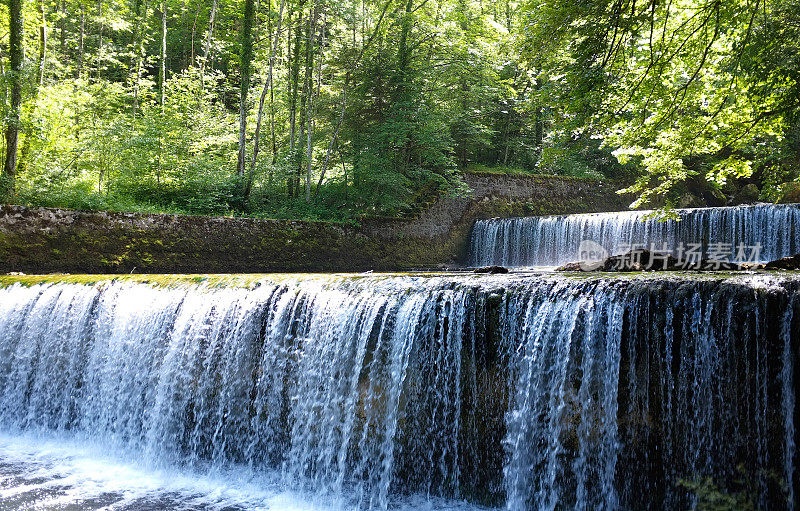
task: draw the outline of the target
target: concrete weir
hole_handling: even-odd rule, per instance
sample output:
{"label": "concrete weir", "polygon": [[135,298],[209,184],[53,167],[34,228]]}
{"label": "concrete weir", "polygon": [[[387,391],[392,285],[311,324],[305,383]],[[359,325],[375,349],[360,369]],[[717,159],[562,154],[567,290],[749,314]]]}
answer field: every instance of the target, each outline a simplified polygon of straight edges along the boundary
{"label": "concrete weir", "polygon": [[188,276],[95,276],[3,277],[0,289],[0,478],[0,500],[6,510],[32,503],[90,509],[102,505],[122,509],[430,509],[435,511],[493,509],[686,509],[709,491],[741,505],[769,509],[792,509],[797,495],[798,357],[800,353],[800,278],[794,273],[724,276],[646,274],[619,276],[569,276],[539,273],[513,273],[505,275],[435,274]]}

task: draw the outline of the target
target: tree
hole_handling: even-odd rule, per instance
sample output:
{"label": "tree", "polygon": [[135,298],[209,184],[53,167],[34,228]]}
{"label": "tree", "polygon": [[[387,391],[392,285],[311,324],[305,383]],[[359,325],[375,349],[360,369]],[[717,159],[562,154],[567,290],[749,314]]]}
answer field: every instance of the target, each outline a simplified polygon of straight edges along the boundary
{"label": "tree", "polygon": [[9,197],[14,194],[18,154],[18,142],[20,127],[20,108],[22,97],[22,64],[24,56],[23,39],[24,22],[23,24],[22,0],[9,0],[9,54],[10,66],[7,75],[10,86],[10,113],[5,130],[6,146],[6,154],[4,170],[5,183],[4,188],[4,196]]}
{"label": "tree", "polygon": [[241,79],[239,113],[239,144],[237,170],[237,174],[241,177],[245,175],[246,167],[246,134],[248,109],[247,104],[247,98],[250,86],[251,72],[251,67],[253,52],[252,30],[254,15],[254,0],[245,0],[245,3],[241,33],[240,69]]}
{"label": "tree", "polygon": [[[246,195],[249,196],[250,190],[252,186],[252,177],[255,173],[259,150],[260,142],[260,136],[264,107],[266,97],[268,92],[272,94],[274,87],[274,71],[275,63],[280,37],[281,27],[285,3],[285,0],[281,0],[276,27],[274,34],[270,33],[269,59],[267,80],[264,85],[259,101],[257,121],[254,137],[254,143],[250,174],[247,185]],[[271,116],[270,123],[271,137],[273,145],[273,155],[275,150],[274,129],[274,113],[272,110],[273,99],[271,97]]]}
{"label": "tree", "polygon": [[211,44],[213,37],[217,8],[217,0],[212,0],[212,6],[209,18],[209,25],[208,30],[204,44],[203,57],[200,68],[201,85],[204,89],[206,66],[211,62]]}
{"label": "tree", "polygon": [[145,35],[148,6],[147,0],[141,1],[136,0],[133,14],[134,20],[134,37],[132,53],[132,63],[130,67],[133,69],[134,77],[132,105],[132,116],[135,119],[139,103],[140,87],[142,76],[142,71],[143,61],[145,57]]}
{"label": "tree", "polygon": [[[719,190],[731,179],[746,178],[765,162],[758,145],[770,139],[774,145],[788,110],[770,106],[772,99],[754,92],[743,70],[744,57],[770,42],[754,38],[757,27],[769,25],[782,2],[751,2],[744,0],[694,1],[679,5],[669,2],[638,3],[632,0],[594,0],[590,2],[545,1],[528,4],[529,31],[524,41],[524,51],[530,66],[538,71],[537,81],[543,85],[542,94],[556,113],[552,118],[563,145],[572,140],[600,140],[620,161],[642,168],[634,184],[625,190],[640,195],[633,205],[669,206],[675,197],[673,190],[696,177],[708,187]],[[781,98],[794,93],[781,86],[772,90]]]}
{"label": "tree", "polygon": [[165,98],[166,71],[167,51],[167,19],[166,2],[162,0],[160,8],[161,31],[160,43],[161,41],[159,63],[160,64],[158,78],[159,103],[163,109]]}
{"label": "tree", "polygon": [[[7,128],[24,120],[15,172],[15,201],[45,205],[335,219],[408,214],[440,194],[463,192],[459,171],[547,173],[613,178],[655,207],[677,205],[683,190],[701,188],[707,202],[724,203],[747,183],[758,187],[761,200],[780,200],[800,187],[800,94],[798,84],[798,4],[790,0],[737,0],[666,2],[533,0],[492,2],[460,0],[190,0],[59,0],[58,5],[36,0],[20,5],[21,13],[34,20],[20,37],[39,48],[37,58],[15,72],[9,45],[0,48],[1,107]],[[21,79],[17,104],[12,84]]]}
{"label": "tree", "polygon": [[43,85],[46,66],[47,31],[44,0],[38,0],[37,5],[40,18],[39,33],[39,62],[38,79],[37,81],[39,86]]}

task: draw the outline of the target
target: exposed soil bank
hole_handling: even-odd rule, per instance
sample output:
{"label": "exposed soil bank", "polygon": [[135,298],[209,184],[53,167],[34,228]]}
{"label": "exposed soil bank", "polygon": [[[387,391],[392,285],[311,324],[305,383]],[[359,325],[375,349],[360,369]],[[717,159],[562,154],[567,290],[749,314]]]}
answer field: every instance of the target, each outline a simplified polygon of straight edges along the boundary
{"label": "exposed soil bank", "polygon": [[465,179],[473,191],[472,196],[442,198],[411,219],[373,219],[355,227],[327,223],[216,217],[83,211],[15,206],[0,207],[0,272],[53,273],[193,273],[404,270],[462,262],[472,223],[480,218],[610,211],[625,209],[627,201],[615,193],[616,186],[607,182],[552,176],[515,177],[495,175],[467,174]]}

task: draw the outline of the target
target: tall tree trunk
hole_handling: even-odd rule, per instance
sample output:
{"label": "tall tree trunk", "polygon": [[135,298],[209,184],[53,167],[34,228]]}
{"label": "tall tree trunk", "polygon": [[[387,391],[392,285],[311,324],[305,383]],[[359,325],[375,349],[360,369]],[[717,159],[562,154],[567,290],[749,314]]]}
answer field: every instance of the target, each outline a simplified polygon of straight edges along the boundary
{"label": "tall tree trunk", "polygon": [[[32,90],[32,101],[35,103],[38,98],[39,93],[44,80],[44,74],[46,59],[46,21],[44,7],[44,0],[38,0],[37,5],[37,11],[39,23],[38,29],[39,37],[37,76],[36,86]],[[31,146],[31,137],[28,136],[23,139],[19,152],[16,173],[25,173]]]}
{"label": "tall tree trunk", "polygon": [[[248,188],[251,183],[256,167],[259,150],[260,135],[264,106],[267,93],[273,91],[273,75],[276,53],[276,49],[279,43],[279,37],[280,33],[285,0],[281,0],[278,17],[277,26],[274,35],[271,33],[270,44],[270,50],[268,76],[260,97],[256,128],[255,130],[253,154],[251,164],[251,177],[248,183]],[[274,151],[274,114],[271,110],[271,135],[273,138],[273,153]]]}
{"label": "tall tree trunk", "polygon": [[67,10],[65,5],[65,1],[59,1],[59,8],[61,15],[59,22],[60,38],[59,42],[60,44],[60,55],[65,58],[66,40],[66,30]]}
{"label": "tall tree trunk", "polygon": [[[274,66],[271,66],[270,71],[269,96],[269,116],[270,130],[271,152],[271,166],[269,172],[268,182],[271,187],[272,181],[274,168],[277,160],[277,147],[275,123],[275,107]],[[280,40],[280,30],[276,30],[274,37],[274,43],[270,50],[274,60],[282,53],[282,46]]]}
{"label": "tall tree trunk", "polygon": [[[287,14],[287,28],[286,47],[288,76],[287,77],[287,95],[289,128],[289,162],[293,156],[294,142],[294,105],[293,101],[294,95],[294,69],[295,55],[293,49],[293,39],[292,20],[293,8]],[[290,179],[287,175],[286,185],[287,183],[287,196],[292,197],[292,189],[290,183]]]}
{"label": "tall tree trunk", "polygon": [[76,67],[76,78],[80,79],[82,76],[84,53],[85,24],[85,6],[81,2],[80,9],[80,22],[78,47],[78,61]]}
{"label": "tall tree trunk", "polygon": [[166,4],[164,0],[162,0],[160,5],[161,13],[161,37],[160,60],[160,66],[158,78],[159,96],[159,103],[163,112],[165,97],[166,65],[167,18],[166,13]]}
{"label": "tall tree trunk", "polygon": [[305,200],[310,203],[311,195],[311,184],[312,164],[313,148],[312,144],[314,131],[314,125],[313,112],[315,96],[314,77],[315,63],[314,65],[318,10],[316,3],[312,7],[312,13],[309,17],[307,51],[307,95],[306,116],[307,124],[306,135],[307,141],[306,154]]}
{"label": "tall tree trunk", "polygon": [[294,44],[290,65],[291,77],[289,84],[289,97],[290,148],[289,152],[290,156],[289,164],[290,172],[288,187],[288,195],[293,197],[296,186],[295,181],[295,177],[292,173],[294,169],[296,157],[296,150],[295,146],[296,138],[296,131],[297,103],[299,87],[300,46],[302,35],[302,16],[305,0],[301,0],[299,6],[295,29]]}
{"label": "tall tree trunk", "polygon": [[344,178],[344,189],[345,187],[344,196],[346,202],[348,199],[348,190],[349,192],[348,183],[348,176],[347,169],[343,152],[342,152],[340,148],[339,153],[342,170]]}
{"label": "tall tree trunk", "polygon": [[[539,100],[537,96],[537,107],[535,111],[535,127],[534,142],[538,155],[541,155],[544,135],[544,125],[543,112],[541,106],[538,105]],[[538,92],[541,88],[541,80],[537,80],[533,88]]]}
{"label": "tall tree trunk", "polygon": [[211,44],[213,37],[217,7],[217,0],[213,0],[209,21],[209,28],[204,45],[203,54],[203,59],[200,66],[201,88],[204,88],[204,79],[206,67],[210,62],[211,56]]}
{"label": "tall tree trunk", "polygon": [[191,43],[190,52],[189,67],[195,66],[195,41],[197,28],[197,24],[199,17],[201,9],[202,4],[202,0],[197,0],[197,7],[194,18],[191,31]]}
{"label": "tall tree trunk", "polygon": [[6,180],[4,194],[5,198],[10,198],[14,191],[17,163],[17,152],[20,116],[21,92],[21,71],[24,54],[23,41],[23,23],[22,0],[9,0],[9,42],[10,64],[8,76],[10,82],[11,94],[10,110],[6,127],[6,154],[4,172]]}
{"label": "tall tree trunk", "polygon": [[[84,54],[85,24],[85,7],[82,1],[80,4],[80,15],[78,47],[78,56],[76,68],[76,80],[73,84],[73,95],[77,100],[78,89],[78,85],[77,81],[82,79]],[[73,160],[73,168],[77,171],[78,163],[78,145],[81,135],[81,113],[77,102],[74,111],[74,119],[76,148]]]}
{"label": "tall tree trunk", "polygon": [[510,148],[510,141],[511,119],[511,115],[510,110],[506,117],[506,121],[504,137],[505,146],[502,165],[507,166],[508,159]]}
{"label": "tall tree trunk", "polygon": [[146,24],[148,8],[148,2],[145,0],[142,4],[142,11],[140,16],[139,10],[140,6],[138,1],[136,5],[136,11],[137,19],[135,53],[134,57],[135,61],[133,67],[135,68],[134,85],[134,93],[132,113],[134,119],[136,118],[136,114],[138,107],[140,86],[144,54],[144,33]]}
{"label": "tall tree trunk", "polygon": [[342,92],[342,100],[340,113],[327,151],[325,156],[315,192],[315,198],[318,194],[323,183],[330,160],[331,155],[337,141],[340,129],[343,123],[346,110],[347,98],[347,91],[349,80],[349,72],[344,82]]}
{"label": "tall tree trunk", "polygon": [[101,67],[103,43],[103,34],[104,30],[103,15],[103,0],[98,0],[98,10],[97,14],[99,22],[98,39],[98,45],[95,63],[96,67],[96,72],[97,80],[99,81],[101,74]]}
{"label": "tall tree trunk", "polygon": [[[160,61],[159,78],[158,76],[159,86],[159,97],[160,113],[163,121],[165,100],[166,64],[166,51],[167,29],[166,3],[165,0],[161,0],[160,9],[161,7],[161,38]],[[157,180],[157,185],[160,185],[160,178],[162,171],[163,135],[163,122],[161,122],[159,130],[159,141],[158,164],[156,176]]]}
{"label": "tall tree trunk", "polygon": [[[410,75],[409,70],[410,65],[412,48],[409,40],[413,23],[412,17],[414,0],[407,0],[405,3],[405,11],[402,18],[400,37],[398,45],[398,67],[396,81],[393,92],[395,102],[406,101],[407,99],[406,95],[409,90],[409,79]],[[399,158],[396,159],[400,164],[400,173],[408,177],[410,157],[412,153],[410,149],[409,141],[405,140],[401,145],[399,149]]]}
{"label": "tall tree trunk", "polygon": [[241,35],[241,52],[240,56],[241,66],[240,70],[241,74],[240,102],[239,113],[239,145],[237,169],[237,174],[244,177],[246,164],[246,141],[247,105],[247,97],[250,85],[251,64],[253,51],[252,34],[252,29],[254,14],[254,0],[245,0],[244,16]]}
{"label": "tall tree trunk", "polygon": [[[298,138],[301,145],[306,138],[308,117],[308,106],[310,99],[312,85],[311,72],[311,38],[312,15],[313,5],[306,19],[305,46],[304,50],[305,52],[304,75],[300,105],[300,133]],[[298,150],[295,172],[296,192],[298,198],[301,194],[301,189],[304,178],[303,159],[305,151],[301,149]]]}
{"label": "tall tree trunk", "polygon": [[[362,46],[351,69],[347,71],[343,84],[340,114],[325,156],[317,186],[315,190],[315,196],[317,196],[324,179],[335,146],[338,140],[338,136],[345,117],[347,101],[347,92],[351,77],[360,67],[364,53],[369,48],[379,32],[381,26],[389,7],[393,0],[387,0],[372,32],[370,36]],[[353,43],[355,47],[356,37],[356,23],[355,18],[352,28]]]}
{"label": "tall tree trunk", "polygon": [[411,15],[413,11],[413,6],[414,0],[407,0],[405,6],[405,11],[401,26],[400,40],[398,46],[398,76],[399,80],[398,87],[400,91],[406,90],[406,81],[408,77],[408,67],[410,59],[410,50],[408,40],[413,24]]}
{"label": "tall tree trunk", "polygon": [[44,0],[38,0],[37,6],[40,18],[39,35],[39,62],[38,85],[43,85],[46,62],[46,44],[47,40],[46,23]]}

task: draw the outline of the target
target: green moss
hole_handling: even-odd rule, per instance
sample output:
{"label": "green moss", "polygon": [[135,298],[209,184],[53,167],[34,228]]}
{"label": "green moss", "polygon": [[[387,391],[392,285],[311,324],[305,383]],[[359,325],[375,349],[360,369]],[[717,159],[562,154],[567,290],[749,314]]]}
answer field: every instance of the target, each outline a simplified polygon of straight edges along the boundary
{"label": "green moss", "polygon": [[125,282],[149,284],[160,287],[178,287],[186,285],[202,285],[208,287],[237,287],[252,288],[258,283],[266,280],[274,282],[296,277],[296,275],[284,274],[142,274],[124,275],[102,274],[51,274],[47,275],[0,275],[0,287],[8,287],[17,284],[27,286],[61,283],[89,285],[95,285],[113,282]]}
{"label": "green moss", "polygon": [[[688,271],[672,272],[560,272],[556,274],[549,272],[515,272],[505,275],[494,275],[457,272],[425,272],[409,271],[401,272],[366,274],[349,274],[345,273],[323,274],[300,273],[296,274],[279,273],[233,274],[137,274],[129,275],[95,274],[7,275],[0,275],[0,288],[16,285],[28,286],[61,283],[88,285],[100,285],[113,282],[124,282],[148,284],[159,287],[173,288],[191,285],[213,288],[228,287],[254,288],[264,282],[276,283],[307,278],[317,280],[324,279],[331,283],[336,283],[346,279],[350,280],[365,279],[376,280],[407,276],[427,277],[448,275],[469,281],[508,279],[509,282],[532,279],[566,278],[572,280],[588,281],[599,280],[641,281],[678,282],[720,282],[730,280],[733,284],[750,275],[730,272],[692,272]],[[758,271],[756,275],[796,278],[800,277],[800,271]]]}
{"label": "green moss", "polygon": [[572,176],[564,175],[542,174],[536,171],[517,167],[501,166],[489,166],[478,164],[472,164],[467,167],[466,172],[470,174],[502,176],[527,177],[532,177],[547,180],[576,180],[597,181],[598,179],[593,176]]}
{"label": "green moss", "polygon": [[[591,191],[589,199],[571,197],[575,188],[563,185],[576,178],[530,177],[537,184],[531,193],[543,197],[518,200],[496,198],[472,202],[445,235],[430,236],[413,234],[406,220],[371,220],[361,227],[321,222],[311,222],[234,219],[210,223],[207,217],[193,216],[141,218],[108,213],[87,213],[65,212],[72,216],[68,224],[57,224],[46,230],[30,229],[43,222],[34,211],[12,213],[31,215],[25,231],[0,233],[0,272],[19,271],[30,273],[137,273],[225,272],[409,270],[459,262],[466,254],[470,229],[476,219],[497,216],[545,215],[622,209],[621,199],[610,189]],[[137,220],[147,220],[147,228],[140,227]]]}

